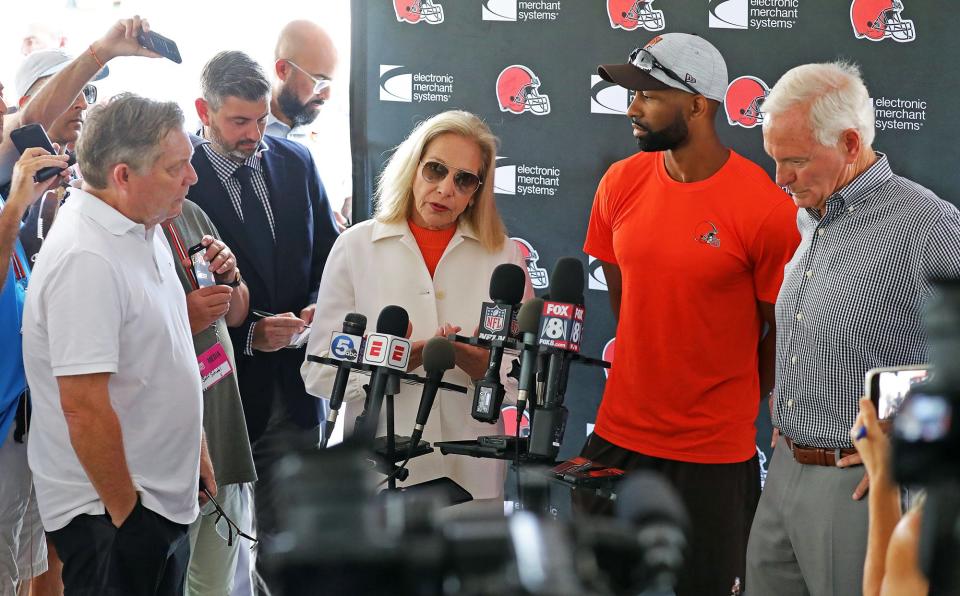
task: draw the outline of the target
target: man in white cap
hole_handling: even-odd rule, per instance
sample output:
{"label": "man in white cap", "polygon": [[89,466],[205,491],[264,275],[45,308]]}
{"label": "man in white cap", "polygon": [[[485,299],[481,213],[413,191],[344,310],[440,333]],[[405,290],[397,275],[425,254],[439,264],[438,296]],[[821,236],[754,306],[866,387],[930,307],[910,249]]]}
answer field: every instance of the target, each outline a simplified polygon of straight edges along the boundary
{"label": "man in white cap", "polygon": [[[678,491],[690,516],[689,555],[677,586],[678,596],[739,594],[743,591],[747,537],[761,489],[754,425],[760,401],[772,389],[775,345],[774,307],[784,267],[797,245],[796,208],[760,167],[721,144],[714,122],[728,84],[727,69],[721,53],[703,38],[683,33],[670,33],[656,37],[632,53],[627,63],[599,66],[600,77],[636,92],[627,112],[640,152],[612,165],[599,183],[583,250],[601,261],[618,325],[616,362],[607,380],[594,431],[580,454],[598,463],[627,470],[649,469],[663,474]],[[602,503],[583,503],[596,511],[605,508]]]}
{"label": "man in white cap", "polygon": [[[69,65],[75,58],[60,48],[54,49],[39,50],[26,57],[19,67],[15,76],[15,84],[19,107],[25,106],[53,76]],[[97,87],[88,82],[76,96],[70,107],[56,118],[46,130],[52,142],[60,144],[62,148],[71,147],[78,140],[83,122],[84,111],[97,100]],[[101,80],[109,74],[109,70],[106,66],[93,77],[93,81]]]}
{"label": "man in white cap", "polygon": [[40,123],[48,132],[57,120],[74,105],[90,81],[104,76],[107,63],[116,57],[125,56],[161,57],[143,47],[137,41],[138,34],[149,29],[149,25],[145,19],[136,16],[132,18],[119,20],[99,39],[90,44],[82,54],[64,63],[52,54],[48,54],[29,72],[22,69],[24,83],[32,78],[34,82],[43,77],[51,77],[42,87],[32,90],[21,86],[21,74],[17,75],[15,83],[18,96],[34,90],[35,94],[22,105],[19,113],[9,117],[5,123],[3,136],[0,140],[0,186],[10,182],[14,163],[19,155],[9,137],[10,131],[30,123]]}
{"label": "man in white cap", "polygon": [[[61,178],[61,182],[28,208],[20,236],[27,259],[32,266],[60,205],[77,174],[76,168],[70,168],[71,176]],[[35,96],[53,76],[68,66],[75,59],[62,49],[46,49],[33,52],[23,60],[15,76],[15,89],[19,98],[18,106],[23,107]],[[72,153],[81,133],[86,109],[97,100],[97,87],[88,82],[76,96],[69,108],[61,114],[46,128],[47,136],[64,153]],[[105,67],[92,78],[96,81],[107,76],[109,68]],[[0,192],[8,191],[8,185],[2,185]]]}

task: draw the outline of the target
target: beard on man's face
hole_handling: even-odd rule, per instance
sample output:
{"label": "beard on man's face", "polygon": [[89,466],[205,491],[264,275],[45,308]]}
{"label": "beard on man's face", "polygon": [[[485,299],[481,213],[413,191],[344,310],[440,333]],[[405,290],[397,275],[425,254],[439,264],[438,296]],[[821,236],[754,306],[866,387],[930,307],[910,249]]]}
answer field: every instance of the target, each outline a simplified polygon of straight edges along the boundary
{"label": "beard on man's face", "polygon": [[639,149],[644,152],[654,152],[674,150],[684,143],[689,135],[689,131],[686,122],[678,111],[673,122],[657,131],[651,130],[634,118],[631,118],[632,123],[647,132],[641,137],[637,138]]}
{"label": "beard on man's face", "polygon": [[301,102],[286,84],[281,89],[277,97],[278,104],[281,110],[290,120],[292,125],[291,128],[312,123],[318,117],[320,106],[324,103],[324,99],[312,99],[305,103]]}
{"label": "beard on man's face", "polygon": [[208,127],[208,132],[211,140],[221,153],[236,161],[243,161],[252,156],[257,150],[259,146],[259,139],[244,139],[235,143],[231,143],[226,140],[215,123],[211,121]]}

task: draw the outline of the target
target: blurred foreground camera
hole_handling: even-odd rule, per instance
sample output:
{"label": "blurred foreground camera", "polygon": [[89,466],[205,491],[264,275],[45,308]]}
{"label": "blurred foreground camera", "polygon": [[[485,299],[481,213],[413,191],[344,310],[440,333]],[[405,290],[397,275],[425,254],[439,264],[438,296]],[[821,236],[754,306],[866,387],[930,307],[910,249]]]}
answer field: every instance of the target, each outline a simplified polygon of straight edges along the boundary
{"label": "blurred foreground camera", "polygon": [[960,558],[960,421],[957,416],[960,411],[960,280],[935,280],[936,296],[931,301],[924,318],[932,368],[932,378],[912,387],[894,421],[892,437],[894,477],[898,483],[924,486],[927,493],[922,520],[920,551],[920,567],[929,580],[931,595],[960,593],[960,566],[955,564]]}
{"label": "blurred foreground camera", "polygon": [[686,514],[674,490],[657,475],[641,472],[625,480],[618,491],[618,517],[558,521],[538,507],[505,515],[502,502],[465,504],[450,508],[443,492],[388,490],[376,493],[375,478],[365,450],[343,445],[331,449],[293,454],[281,462],[280,484],[298,488],[282,495],[277,512],[282,533],[267,547],[266,559],[283,577],[283,595],[315,594],[494,595],[547,594],[553,595],[672,594],[686,545]]}

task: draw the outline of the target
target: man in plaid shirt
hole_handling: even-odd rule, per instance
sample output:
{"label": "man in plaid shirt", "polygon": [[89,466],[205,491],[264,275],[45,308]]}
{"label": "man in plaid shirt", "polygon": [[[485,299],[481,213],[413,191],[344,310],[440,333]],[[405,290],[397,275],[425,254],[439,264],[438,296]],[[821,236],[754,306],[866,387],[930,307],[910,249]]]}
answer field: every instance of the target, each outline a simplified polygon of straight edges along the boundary
{"label": "man in plaid shirt", "polygon": [[853,594],[861,591],[867,536],[867,503],[861,500],[869,486],[850,438],[866,371],[874,367],[922,364],[929,360],[922,325],[922,308],[933,292],[931,277],[960,277],[960,211],[925,188],[893,173],[886,155],[873,150],[874,116],[872,104],[857,67],[844,63],[802,65],[784,74],[764,102],[764,147],[776,163],[776,181],[790,193],[797,205],[801,243],[787,267],[776,305],[777,341],[776,385],[772,400],[776,449],[749,539],[746,590],[759,595]]}

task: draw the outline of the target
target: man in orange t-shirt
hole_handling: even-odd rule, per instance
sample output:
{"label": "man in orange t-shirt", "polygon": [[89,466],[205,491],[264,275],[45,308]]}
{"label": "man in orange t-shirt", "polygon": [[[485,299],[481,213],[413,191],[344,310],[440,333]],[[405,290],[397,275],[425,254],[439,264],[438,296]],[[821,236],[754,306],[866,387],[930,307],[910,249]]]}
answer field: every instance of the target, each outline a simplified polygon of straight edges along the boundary
{"label": "man in orange t-shirt", "polygon": [[581,454],[596,462],[629,470],[652,469],[664,475],[680,493],[691,519],[690,553],[679,581],[677,595],[738,594],[743,589],[746,543],[761,488],[754,425],[761,398],[772,390],[775,347],[774,307],[785,266],[799,244],[795,206],[761,168],[721,144],[713,124],[728,83],[726,65],[717,48],[698,36],[669,32],[632,52],[629,63],[598,67],[602,78],[637,92],[628,111],[641,152],[609,167],[597,190],[584,250],[601,261],[618,321],[616,362],[608,379],[594,430]]}

